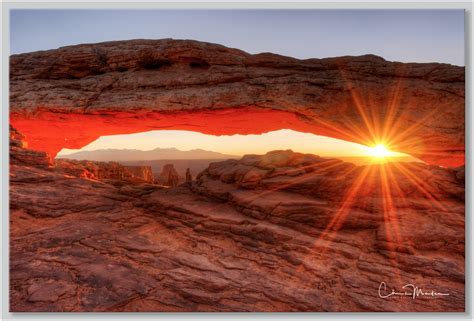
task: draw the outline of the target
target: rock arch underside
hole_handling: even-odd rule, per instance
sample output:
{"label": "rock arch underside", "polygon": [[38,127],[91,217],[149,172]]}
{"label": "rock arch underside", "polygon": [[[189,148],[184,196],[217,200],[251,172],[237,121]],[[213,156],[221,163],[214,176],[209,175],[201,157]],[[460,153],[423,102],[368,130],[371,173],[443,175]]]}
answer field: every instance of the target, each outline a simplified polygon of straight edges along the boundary
{"label": "rock arch underside", "polygon": [[328,136],[368,145],[383,141],[394,150],[412,155],[429,163],[447,166],[458,166],[464,164],[464,68],[445,64],[412,64],[389,62],[377,56],[346,57],[302,60],[266,53],[254,55],[217,45],[192,41],[161,40],[155,41],[137,40],[65,47],[60,49],[12,56],[10,66],[10,99],[11,123],[27,136],[31,148],[47,151],[54,156],[61,148],[80,148],[103,135],[159,129],[187,129],[215,135],[258,133],[276,129],[286,128]]}
{"label": "rock arch underside", "polygon": [[[11,234],[10,293],[11,311],[464,311],[464,230],[465,94],[464,68],[447,64],[390,62],[373,55],[300,60],[269,53],[253,54],[219,45],[188,40],[133,40],[80,45],[10,56],[10,230]],[[285,128],[370,145],[385,143],[391,150],[409,154],[426,162],[403,165],[358,166],[333,159],[284,151],[214,163],[192,180],[171,189],[149,182],[149,168],[126,168],[119,164],[53,159],[62,148],[81,148],[103,135],[134,133],[158,129],[185,129],[214,135],[257,134]],[[406,282],[450,296],[411,298],[381,298],[378,294],[381,281],[399,290]]]}

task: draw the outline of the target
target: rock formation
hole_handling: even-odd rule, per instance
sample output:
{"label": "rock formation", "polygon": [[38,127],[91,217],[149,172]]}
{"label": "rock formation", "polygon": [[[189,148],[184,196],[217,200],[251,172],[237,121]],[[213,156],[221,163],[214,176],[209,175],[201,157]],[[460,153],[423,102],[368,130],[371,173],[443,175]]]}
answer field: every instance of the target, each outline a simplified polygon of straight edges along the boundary
{"label": "rock formation", "polygon": [[179,175],[172,164],[167,164],[163,166],[163,167],[159,177],[159,182],[164,185],[166,186],[173,187],[177,186],[179,183],[180,179]]}
{"label": "rock formation", "polygon": [[80,148],[103,135],[132,133],[161,128],[192,130],[214,135],[259,133],[284,128],[328,136],[369,145],[382,141],[393,150],[410,154],[432,164],[456,167],[464,164],[464,132],[465,86],[464,68],[447,64],[429,63],[425,64],[390,62],[374,55],[300,60],[268,53],[252,54],[219,45],[187,40],[133,40],[71,46],[52,50],[10,56],[10,107],[12,124],[26,135],[30,148],[47,152],[53,157],[63,148]]}
{"label": "rock formation", "polygon": [[154,181],[154,177],[151,166],[134,166],[126,165],[128,166],[124,166],[129,177],[143,180],[144,182],[148,182],[153,183]]}
{"label": "rock formation", "polygon": [[104,180],[102,179],[125,180],[131,182],[141,182],[154,183],[154,177],[150,166],[125,166],[115,162],[104,162],[81,160],[57,159],[55,162],[56,168],[69,175],[77,177],[83,177]]}
{"label": "rock formation", "polygon": [[[184,184],[174,188],[165,188],[152,184],[142,184],[85,178],[72,170],[68,175],[56,164],[45,166],[44,157],[22,157],[27,151],[17,138],[10,146],[10,311],[19,311],[465,311],[464,208],[464,168],[449,169],[418,163],[357,166],[337,160],[289,151],[277,151],[262,155],[248,155],[240,159],[212,163],[191,185]],[[378,294],[386,294],[380,282],[386,282],[387,291],[398,290],[407,283],[412,283],[424,290],[450,294],[442,297],[382,298]],[[11,137],[22,137],[12,129]]]}
{"label": "rock formation", "polygon": [[33,165],[36,167],[42,167],[46,168],[52,166],[51,158],[44,152],[28,149],[28,145],[25,140],[25,136],[19,132],[14,128],[10,126],[9,134],[10,154],[10,164],[27,165]]}
{"label": "rock formation", "polygon": [[189,168],[186,169],[185,178],[185,182],[187,183],[191,183],[192,181],[192,175]]}

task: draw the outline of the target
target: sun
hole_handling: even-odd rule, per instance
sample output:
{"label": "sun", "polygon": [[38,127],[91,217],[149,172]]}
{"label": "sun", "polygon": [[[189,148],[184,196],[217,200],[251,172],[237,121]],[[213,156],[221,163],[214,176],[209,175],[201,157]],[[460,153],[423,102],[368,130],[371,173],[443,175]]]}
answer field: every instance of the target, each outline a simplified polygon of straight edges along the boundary
{"label": "sun", "polygon": [[392,152],[385,147],[385,145],[381,144],[377,144],[377,145],[371,148],[370,147],[369,155],[375,158],[384,158],[388,157],[392,155]]}

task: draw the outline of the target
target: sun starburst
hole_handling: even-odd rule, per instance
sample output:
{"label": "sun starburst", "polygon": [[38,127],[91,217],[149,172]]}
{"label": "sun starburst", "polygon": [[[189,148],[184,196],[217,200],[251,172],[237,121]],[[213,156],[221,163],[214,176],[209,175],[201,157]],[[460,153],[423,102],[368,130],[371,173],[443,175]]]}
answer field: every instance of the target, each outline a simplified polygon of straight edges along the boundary
{"label": "sun starburst", "polygon": [[[402,76],[393,83],[393,89],[387,91],[387,98],[384,104],[370,96],[351,90],[352,101],[356,118],[361,121],[357,122],[344,114],[340,115],[347,127],[341,136],[351,140],[355,137],[367,145],[366,156],[371,159],[369,165],[359,168],[358,172],[353,178],[337,208],[313,246],[313,253],[317,252],[319,256],[323,251],[331,251],[332,247],[329,243],[334,241],[345,224],[356,218],[357,209],[363,209],[372,210],[376,206],[383,222],[381,230],[385,235],[385,248],[390,254],[390,263],[395,268],[398,264],[398,253],[408,247],[413,242],[403,232],[403,225],[399,222],[411,194],[420,193],[428,204],[441,211],[446,211],[446,206],[436,198],[437,191],[436,187],[420,178],[420,172],[423,168],[423,164],[397,162],[397,157],[405,155],[391,150],[408,151],[413,155],[420,155],[427,154],[429,139],[420,140],[416,134],[418,130],[423,129],[424,120],[440,117],[441,113],[439,109],[435,108],[413,123],[407,124],[404,112],[404,106],[409,105],[409,101],[402,102],[401,98],[404,85]],[[348,88],[354,88],[351,78],[342,67],[341,76],[348,84]]]}
{"label": "sun starburst", "polygon": [[370,152],[370,156],[378,158],[383,158],[391,156],[393,153],[386,148],[385,145],[381,144],[377,144],[377,145],[371,148]]}

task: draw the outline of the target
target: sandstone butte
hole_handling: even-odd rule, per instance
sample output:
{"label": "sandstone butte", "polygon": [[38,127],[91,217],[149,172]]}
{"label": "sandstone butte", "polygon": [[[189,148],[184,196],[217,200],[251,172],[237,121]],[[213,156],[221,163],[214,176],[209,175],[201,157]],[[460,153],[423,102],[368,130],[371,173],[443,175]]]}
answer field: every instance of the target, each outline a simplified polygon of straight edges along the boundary
{"label": "sandstone butte", "polygon": [[[141,40],[70,47],[12,57],[10,152],[10,311],[433,311],[465,311],[465,208],[463,68],[448,65],[391,63],[373,56],[299,60],[269,54],[251,55],[238,50],[193,41]],[[392,144],[433,164],[416,163],[357,166],[343,161],[283,150],[212,163],[192,181],[173,188],[148,183],[146,167],[137,171],[142,180],[130,179],[123,165],[52,159],[62,147],[79,147],[101,135],[141,131],[161,127],[190,129],[214,134],[257,132],[281,128],[293,128],[363,142],[381,131],[371,127],[381,115],[394,119],[393,132],[407,131],[407,138],[391,139]],[[388,292],[411,282],[427,292],[433,290],[450,296],[409,298],[379,297],[380,282],[386,282]]]}
{"label": "sandstone butte", "polygon": [[260,133],[285,128],[337,138],[368,145],[382,142],[393,150],[409,154],[431,164],[455,167],[464,164],[465,146],[464,142],[465,78],[464,67],[435,63],[408,63],[390,62],[373,55],[301,60],[269,53],[253,54],[215,44],[186,40],[132,40],[70,46],[52,50],[10,56],[10,117],[12,125],[26,136],[31,149],[47,151],[53,158],[62,148],[79,148],[104,135],[132,133],[156,129],[186,129],[215,135]]}

